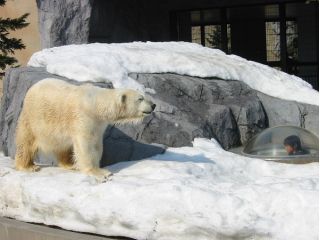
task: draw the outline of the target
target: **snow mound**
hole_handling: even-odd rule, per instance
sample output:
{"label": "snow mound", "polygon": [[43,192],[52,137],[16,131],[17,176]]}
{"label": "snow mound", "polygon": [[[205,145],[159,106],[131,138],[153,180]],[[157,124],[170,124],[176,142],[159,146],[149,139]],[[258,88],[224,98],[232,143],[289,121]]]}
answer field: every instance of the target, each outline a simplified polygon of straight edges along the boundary
{"label": "snow mound", "polygon": [[128,76],[129,73],[174,73],[198,77],[216,77],[227,80],[237,80],[242,81],[254,89],[271,96],[315,105],[319,105],[319,94],[316,90],[312,89],[311,85],[297,77],[256,62],[250,61],[235,55],[227,55],[220,50],[207,48],[194,43],[178,42],[132,42],[134,43],[110,44],[103,44],[99,43],[78,45],[71,45],[46,49],[36,53],[32,56],[28,63],[29,66],[40,67],[46,67],[48,72],[69,78],[81,81],[108,82],[112,82],[115,88],[132,88],[143,92],[150,91]]}
{"label": "snow mound", "polygon": [[293,165],[267,162],[261,160],[248,158],[224,151],[214,140],[195,139],[193,147],[169,148],[165,154],[141,161],[125,162],[110,166],[115,174],[112,181],[98,184],[93,178],[79,173],[52,167],[44,168],[38,173],[17,172],[12,167],[12,160],[1,156],[0,167],[0,215],[27,221],[59,226],[63,228],[77,231],[97,233],[112,236],[123,236],[139,239],[193,240],[198,239],[245,239],[314,240],[318,239],[318,164]]}

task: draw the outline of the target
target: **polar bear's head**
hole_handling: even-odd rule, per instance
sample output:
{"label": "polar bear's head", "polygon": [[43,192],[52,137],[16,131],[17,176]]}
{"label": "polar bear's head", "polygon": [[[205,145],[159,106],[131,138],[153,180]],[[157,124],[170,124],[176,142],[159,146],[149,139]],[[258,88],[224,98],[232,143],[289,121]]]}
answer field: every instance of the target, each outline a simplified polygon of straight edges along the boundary
{"label": "polar bear's head", "polygon": [[118,90],[118,97],[119,114],[118,119],[121,121],[133,121],[140,120],[144,117],[152,113],[154,110],[156,106],[153,102],[149,100],[143,95],[136,91],[127,89],[125,90]]}

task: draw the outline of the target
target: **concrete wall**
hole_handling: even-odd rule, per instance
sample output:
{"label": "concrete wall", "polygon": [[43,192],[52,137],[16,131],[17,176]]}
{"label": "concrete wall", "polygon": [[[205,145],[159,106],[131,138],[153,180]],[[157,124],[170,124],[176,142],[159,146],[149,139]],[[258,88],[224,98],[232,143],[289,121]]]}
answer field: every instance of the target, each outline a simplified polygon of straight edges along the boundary
{"label": "concrete wall", "polygon": [[0,239],[3,240],[89,240],[87,239],[94,240],[119,240],[124,238],[117,238],[115,237],[111,238],[89,234],[78,233],[41,225],[34,224],[22,222],[16,220],[0,217]]}

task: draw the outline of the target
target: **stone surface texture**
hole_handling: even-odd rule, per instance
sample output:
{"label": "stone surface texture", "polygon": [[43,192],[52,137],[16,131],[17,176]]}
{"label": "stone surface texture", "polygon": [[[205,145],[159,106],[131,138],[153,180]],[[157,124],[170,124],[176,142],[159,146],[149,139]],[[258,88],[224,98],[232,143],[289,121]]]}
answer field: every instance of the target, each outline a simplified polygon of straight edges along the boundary
{"label": "stone surface texture", "polygon": [[[104,150],[102,160],[102,165],[107,165],[121,161],[130,160],[137,160],[161,153],[165,150],[164,145],[173,147],[190,146],[192,141],[196,137],[215,138],[226,149],[239,146],[246,143],[251,137],[266,128],[281,125],[291,125],[303,127],[318,135],[318,107],[274,98],[253,90],[243,83],[238,81],[228,81],[212,78],[208,79],[172,74],[147,74],[131,73],[130,76],[147,87],[153,89],[157,92],[148,96],[158,105],[154,113],[144,119],[142,123],[135,125],[111,125],[106,129],[104,139]],[[5,78],[0,120],[0,128],[1,132],[0,145],[5,154],[14,157],[15,151],[14,139],[16,126],[26,92],[33,84],[47,77],[55,77],[78,85],[83,83],[50,74],[43,68],[24,67],[26,68],[15,68],[8,71]],[[112,84],[104,83],[93,83],[102,87],[112,88]]]}
{"label": "stone surface texture", "polygon": [[39,21],[38,19],[40,33],[41,43],[42,48],[47,48],[64,45],[71,44],[77,44],[84,43],[88,42],[89,34],[89,28],[92,5],[92,0],[37,0],[38,14]]}
{"label": "stone surface texture", "polygon": [[284,100],[268,96],[262,93],[258,92],[259,99],[263,102],[263,106],[268,117],[269,126],[272,127],[282,125],[289,125],[298,126],[306,129],[318,136],[319,132],[319,107],[317,106],[289,101]]}

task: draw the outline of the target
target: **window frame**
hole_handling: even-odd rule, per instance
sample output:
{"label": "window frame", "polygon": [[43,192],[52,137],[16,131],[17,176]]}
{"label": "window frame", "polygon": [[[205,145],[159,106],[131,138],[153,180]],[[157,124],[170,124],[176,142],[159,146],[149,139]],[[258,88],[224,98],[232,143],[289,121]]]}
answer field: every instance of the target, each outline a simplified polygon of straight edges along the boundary
{"label": "window frame", "polygon": [[[214,25],[220,25],[221,27],[221,50],[227,53],[229,53],[230,52],[228,48],[228,25],[232,26],[231,25],[229,21],[227,21],[227,8],[210,8],[206,9],[194,10],[195,11],[199,11],[200,13],[200,21],[199,23],[195,23],[191,22],[190,27],[200,27],[201,45],[205,46],[205,26]],[[220,13],[221,19],[220,21],[204,21],[204,16],[203,12],[206,10],[210,10],[211,9],[219,9]],[[192,12],[191,10],[190,13]]]}
{"label": "window frame", "polygon": [[[292,62],[288,61],[287,52],[287,36],[286,27],[287,21],[293,21],[297,22],[297,18],[289,16],[287,18],[286,13],[287,5],[291,3],[301,3],[304,1],[293,1],[291,2],[279,2],[255,4],[236,5],[232,5],[220,7],[197,8],[180,10],[175,10],[170,13],[171,19],[171,40],[178,41],[180,40],[180,35],[179,31],[180,27],[178,17],[178,13],[184,12],[185,13],[195,11],[200,11],[200,21],[196,23],[190,22],[190,27],[195,26],[199,26],[201,30],[201,44],[205,47],[205,31],[204,29],[206,25],[221,25],[221,41],[222,49],[225,53],[232,54],[232,46],[230,47],[229,43],[231,43],[232,35],[232,32],[228,40],[228,25],[232,30],[232,24],[227,18],[227,11],[233,8],[251,6],[259,6],[278,5],[279,15],[275,17],[273,16],[265,16],[264,22],[276,21],[280,22],[280,61],[267,61],[267,56],[265,62],[260,63],[266,64],[272,67],[280,68],[283,71],[292,74],[290,67],[295,66],[296,68],[308,66],[317,67],[318,69],[318,57],[316,61],[302,61],[298,59]],[[203,21],[203,12],[207,10],[220,10],[220,21]],[[315,80],[307,80],[313,85],[315,89],[319,89],[319,84],[318,73],[314,76]],[[315,16],[319,16],[318,8],[315,8],[316,10]],[[306,79],[307,75],[302,77],[300,73],[296,75]],[[300,34],[298,28],[298,39]],[[298,57],[299,55],[299,46],[298,48]],[[267,55],[267,48],[265,54]],[[299,23],[298,26],[299,29]]]}

